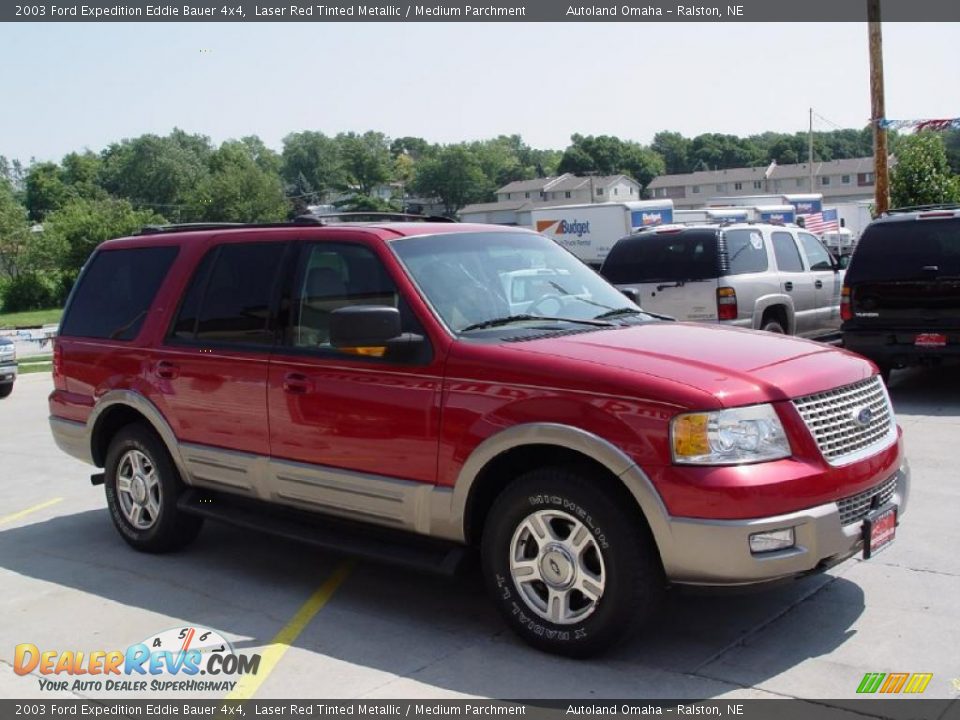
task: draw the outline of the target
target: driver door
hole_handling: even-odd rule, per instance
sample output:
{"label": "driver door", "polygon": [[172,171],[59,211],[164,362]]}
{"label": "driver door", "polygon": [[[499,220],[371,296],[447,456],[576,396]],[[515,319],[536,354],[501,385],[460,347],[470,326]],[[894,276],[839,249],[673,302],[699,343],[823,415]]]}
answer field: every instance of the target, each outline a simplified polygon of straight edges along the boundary
{"label": "driver door", "polygon": [[334,349],[329,342],[330,313],[337,308],[360,305],[382,305],[400,308],[403,331],[427,336],[383,263],[370,246],[354,242],[321,241],[302,244],[296,268],[282,301],[283,341],[271,357],[268,384],[268,405],[273,493],[278,499],[352,515],[373,515],[388,523],[405,510],[389,478],[434,484],[436,478],[442,362],[426,343],[421,357],[407,361]]}

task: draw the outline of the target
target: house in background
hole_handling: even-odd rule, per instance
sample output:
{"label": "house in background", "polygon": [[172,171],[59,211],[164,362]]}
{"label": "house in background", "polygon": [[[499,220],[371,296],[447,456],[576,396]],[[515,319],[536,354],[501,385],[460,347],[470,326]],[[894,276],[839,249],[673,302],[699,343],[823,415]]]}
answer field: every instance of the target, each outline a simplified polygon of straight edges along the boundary
{"label": "house in background", "polygon": [[576,176],[568,173],[562,175],[512,182],[498,189],[496,202],[473,204],[462,208],[458,214],[462,221],[469,222],[514,225],[519,224],[517,214],[541,207],[594,203],[634,201],[641,199],[641,185],[627,175],[593,176]]}
{"label": "house in background", "polygon": [[[737,168],[658,176],[650,183],[648,190],[654,199],[671,199],[677,209],[701,208],[710,198],[774,194],[821,193],[824,205],[873,199],[874,195],[874,162],[872,156],[813,163],[813,188],[810,187],[810,165],[806,163]],[[891,166],[895,158],[890,158]]]}

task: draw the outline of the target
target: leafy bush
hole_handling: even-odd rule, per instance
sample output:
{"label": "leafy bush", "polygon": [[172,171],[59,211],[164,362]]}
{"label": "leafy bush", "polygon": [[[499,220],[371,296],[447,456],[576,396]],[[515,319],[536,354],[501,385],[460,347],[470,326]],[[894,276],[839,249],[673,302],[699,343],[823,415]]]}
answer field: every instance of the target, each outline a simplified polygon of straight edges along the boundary
{"label": "leafy bush", "polygon": [[7,282],[2,289],[1,299],[4,312],[18,312],[48,308],[57,304],[56,290],[48,279],[37,273],[24,273]]}

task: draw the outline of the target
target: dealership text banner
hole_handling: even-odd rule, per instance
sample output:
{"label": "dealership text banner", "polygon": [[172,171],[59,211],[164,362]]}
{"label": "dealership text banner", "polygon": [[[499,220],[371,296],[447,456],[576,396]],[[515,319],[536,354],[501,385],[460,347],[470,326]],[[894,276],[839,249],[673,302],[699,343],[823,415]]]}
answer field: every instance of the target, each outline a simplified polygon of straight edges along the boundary
{"label": "dealership text banner", "polygon": [[[114,0],[89,0],[82,2],[37,0],[23,4],[0,3],[0,21],[9,22],[405,22],[798,22],[862,22],[866,20],[866,0],[734,0],[729,4],[683,4],[658,0],[627,3],[586,2],[568,2],[561,0],[511,0],[425,3],[328,1],[324,3],[264,1],[198,0],[174,3],[142,2],[118,2]],[[890,22],[960,22],[960,3],[956,0],[881,0],[882,20]]]}

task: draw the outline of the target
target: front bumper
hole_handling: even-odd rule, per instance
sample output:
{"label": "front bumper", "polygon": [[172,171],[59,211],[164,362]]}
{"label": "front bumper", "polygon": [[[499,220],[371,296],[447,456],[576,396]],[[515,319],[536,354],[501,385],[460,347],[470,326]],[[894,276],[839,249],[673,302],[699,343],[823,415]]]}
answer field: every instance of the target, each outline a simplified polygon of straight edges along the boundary
{"label": "front bumper", "polygon": [[[673,551],[663,558],[665,570],[670,581],[676,584],[716,586],[734,586],[760,584],[824,571],[862,551],[862,518],[846,525],[842,524],[839,503],[833,502],[804,510],[777,516],[746,520],[709,520],[682,518],[672,518],[670,523]],[[765,553],[751,553],[749,545],[750,534],[794,527],[796,542],[793,548]],[[898,518],[902,516],[907,506],[910,484],[910,465],[905,460],[894,475],[895,489],[889,501],[898,506]]]}
{"label": "front bumper", "polygon": [[2,363],[0,366],[0,384],[14,383],[17,375],[17,367],[16,363]]}

